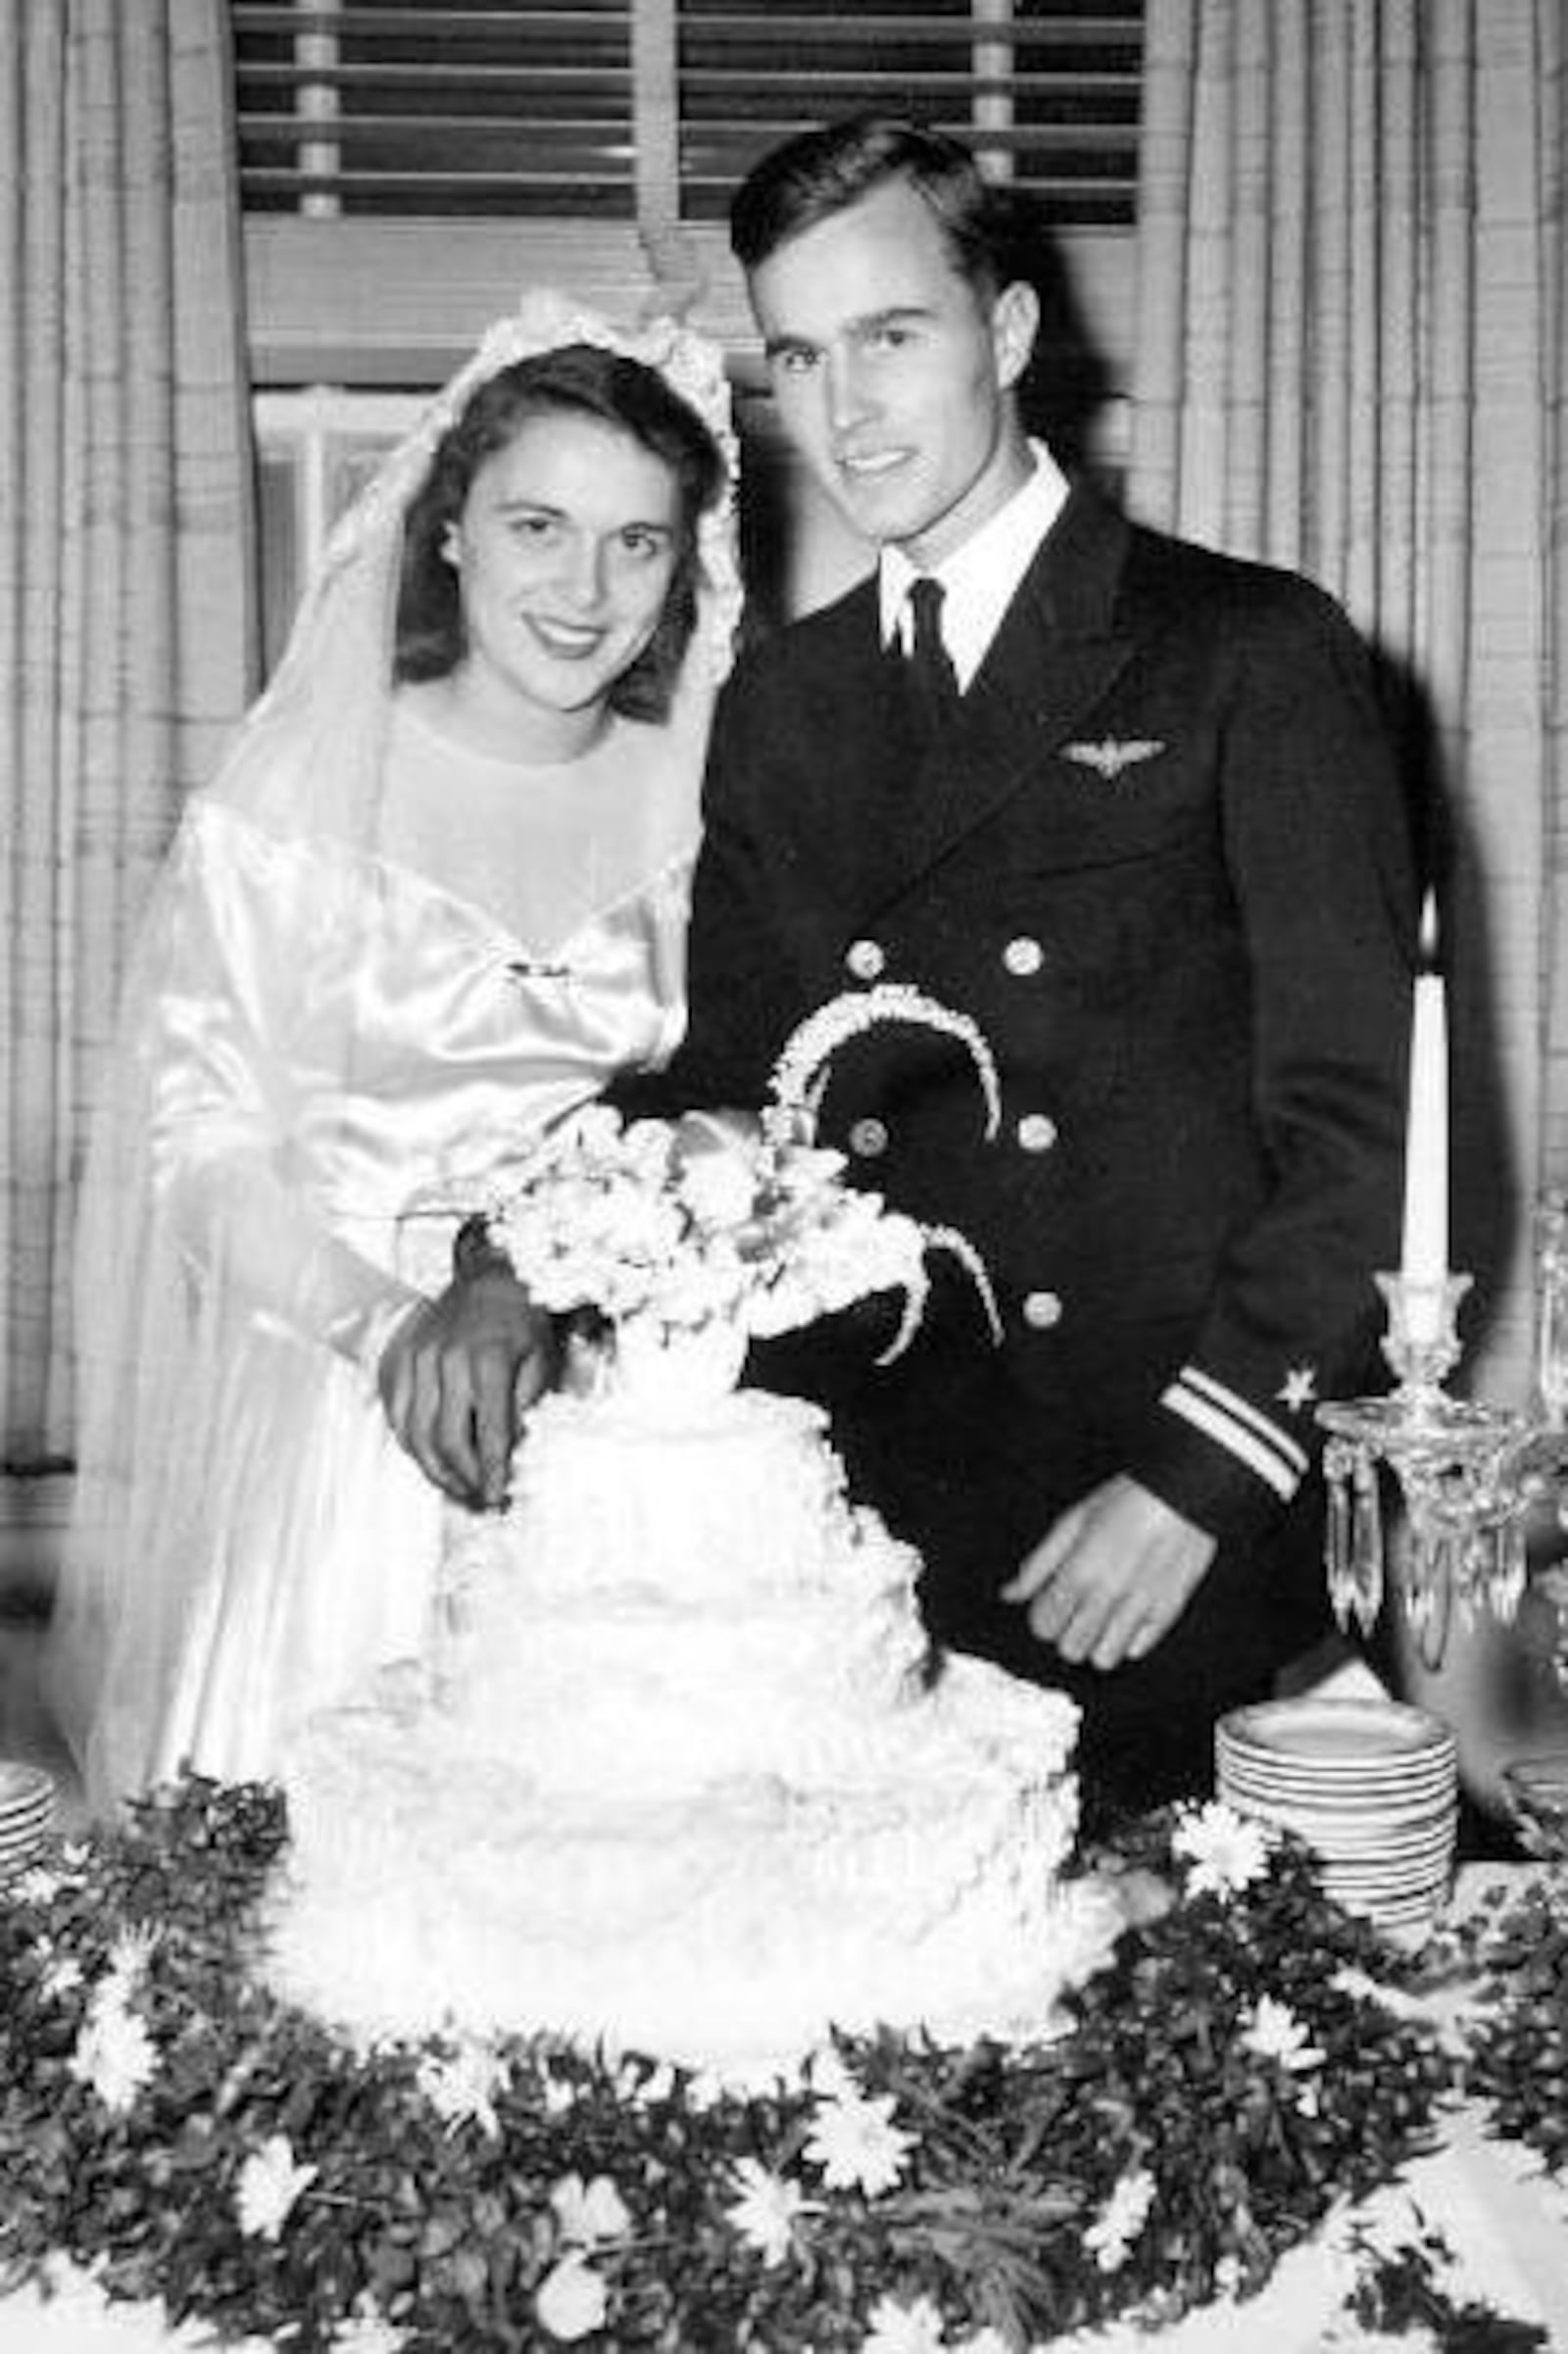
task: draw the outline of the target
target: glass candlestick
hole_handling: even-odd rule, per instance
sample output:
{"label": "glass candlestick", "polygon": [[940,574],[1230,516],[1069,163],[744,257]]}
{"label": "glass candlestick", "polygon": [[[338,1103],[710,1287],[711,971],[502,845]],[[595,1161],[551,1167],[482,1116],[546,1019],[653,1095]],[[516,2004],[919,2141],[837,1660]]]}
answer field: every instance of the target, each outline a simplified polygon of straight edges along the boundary
{"label": "glass candlestick", "polygon": [[1401,1271],[1379,1273],[1373,1278],[1388,1309],[1388,1325],[1381,1349],[1399,1386],[1396,1394],[1413,1408],[1423,1399],[1440,1400],[1444,1377],[1457,1364],[1461,1352],[1457,1330],[1457,1307],[1471,1287],[1470,1275],[1449,1273],[1430,1282],[1411,1279]]}
{"label": "glass candlestick", "polygon": [[1395,1580],[1405,1618],[1429,1666],[1441,1662],[1455,1605],[1466,1618],[1483,1608],[1510,1620],[1523,1591],[1526,1565],[1519,1460],[1530,1431],[1525,1417],[1511,1410],[1450,1398],[1441,1385],[1460,1356],[1456,1319],[1470,1277],[1452,1273],[1432,1284],[1414,1284],[1399,1273],[1375,1277],[1390,1313],[1383,1350],[1397,1385],[1390,1396],[1325,1403],[1317,1416],[1328,1435],[1323,1467],[1329,1493],[1324,1563],[1337,1623],[1371,1633],[1390,1582],[1380,1489],[1382,1466],[1392,1469],[1403,1503],[1408,1531]]}

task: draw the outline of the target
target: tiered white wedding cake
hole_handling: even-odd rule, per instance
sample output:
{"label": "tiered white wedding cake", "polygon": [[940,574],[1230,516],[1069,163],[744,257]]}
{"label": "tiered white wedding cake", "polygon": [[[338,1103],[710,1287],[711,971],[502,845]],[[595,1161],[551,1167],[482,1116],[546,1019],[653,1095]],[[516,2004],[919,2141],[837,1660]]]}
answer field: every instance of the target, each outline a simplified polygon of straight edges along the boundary
{"label": "tiered white wedding cake", "polygon": [[566,1309],[590,1300],[617,1319],[595,1394],[552,1397],[531,1415],[509,1514],[456,1525],[441,1614],[425,1658],[312,1727],[285,1779],[294,1839],[274,1921],[272,1972],[285,1989],[361,2035],[536,2029],[630,2046],[749,2080],[791,2069],[829,2030],[923,2025],[942,2037],[1049,2034],[1059,1993],[1103,1959],[1118,1919],[1102,1890],[1063,1876],[1077,1827],[1073,1704],[977,1660],[931,1653],[914,1603],[916,1557],[851,1501],[817,1408],[729,1388],[747,1337],[893,1281],[915,1293],[926,1236],[840,1185],[837,1158],[775,1138],[697,1156],[655,1122],[627,1130],[596,1113],[504,1218],[504,1236],[538,1296]]}
{"label": "tiered white wedding cake", "polygon": [[361,2033],[425,2033],[448,2017],[470,2030],[550,2028],[754,2078],[797,2061],[829,2028],[924,2023],[945,2036],[1047,2033],[1058,1992],[1102,1957],[1109,1919],[1098,1891],[1060,1879],[1077,1828],[1073,1704],[973,1659],[929,1656],[914,1610],[912,1558],[869,1513],[849,1506],[815,1408],[744,1392],[684,1425],[648,1423],[624,1403],[558,1398],[539,1409],[522,1452],[520,1496],[505,1520],[477,1524],[458,1554],[448,1629],[423,1672],[386,1681],[372,1704],[320,1719],[287,1784],[293,1836],[291,1892],[275,1923],[274,1968],[289,1990]]}

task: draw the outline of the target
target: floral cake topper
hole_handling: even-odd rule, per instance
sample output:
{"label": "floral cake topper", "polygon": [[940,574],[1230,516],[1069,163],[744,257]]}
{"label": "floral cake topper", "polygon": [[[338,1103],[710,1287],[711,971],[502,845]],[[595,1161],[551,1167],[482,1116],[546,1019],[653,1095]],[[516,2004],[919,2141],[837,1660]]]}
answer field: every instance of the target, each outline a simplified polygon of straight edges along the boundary
{"label": "floral cake topper", "polygon": [[912,1023],[961,1041],[974,1062],[985,1100],[987,1137],[996,1134],[1001,1103],[994,1058],[975,1023],[910,987],[892,984],[834,1000],[800,1026],[778,1058],[761,1117],[723,1114],[625,1121],[608,1105],[590,1104],[556,1129],[529,1162],[519,1185],[489,1210],[490,1230],[538,1304],[561,1314],[589,1309],[615,1328],[656,1326],[670,1334],[722,1326],[758,1337],[780,1334],[886,1290],[903,1293],[904,1310],[897,1333],[876,1361],[888,1363],[909,1346],[929,1294],[928,1253],[945,1250],[969,1270],[995,1339],[1002,1337],[994,1294],[980,1255],[961,1234],[889,1210],[878,1194],[844,1183],[845,1155],[814,1141],[829,1058],[847,1041],[889,1020]]}

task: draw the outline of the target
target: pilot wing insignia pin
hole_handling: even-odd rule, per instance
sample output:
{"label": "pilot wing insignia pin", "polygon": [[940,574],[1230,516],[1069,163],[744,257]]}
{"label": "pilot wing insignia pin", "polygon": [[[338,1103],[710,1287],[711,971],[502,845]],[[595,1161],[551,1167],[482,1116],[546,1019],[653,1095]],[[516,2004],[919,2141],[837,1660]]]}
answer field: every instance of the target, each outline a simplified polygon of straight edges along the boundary
{"label": "pilot wing insignia pin", "polygon": [[1114,782],[1128,769],[1152,760],[1165,750],[1164,741],[1155,739],[1119,739],[1107,737],[1096,742],[1072,742],[1063,747],[1063,757],[1093,771],[1106,782]]}

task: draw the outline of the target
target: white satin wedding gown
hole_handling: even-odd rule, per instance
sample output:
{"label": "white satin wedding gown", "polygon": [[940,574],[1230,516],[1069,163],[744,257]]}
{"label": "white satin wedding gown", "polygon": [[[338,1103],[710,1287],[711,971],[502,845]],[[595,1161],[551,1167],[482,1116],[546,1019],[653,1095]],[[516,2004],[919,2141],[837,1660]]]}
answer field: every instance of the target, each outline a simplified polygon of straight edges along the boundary
{"label": "white satin wedding gown", "polygon": [[137,1445],[138,1398],[124,1398],[125,1465],[99,1484],[100,1507],[68,1568],[56,1617],[55,1689],[98,1800],[153,1787],[184,1764],[225,1781],[273,1775],[295,1725],[422,1644],[448,1506],[392,1440],[374,1385],[380,1344],[415,1297],[444,1288],[456,1223],[491,1196],[547,1126],[596,1094],[613,1072],[662,1062],[683,1026],[682,954],[697,825],[697,767],[656,729],[621,721],[584,761],[544,769],[459,753],[399,708],[376,855],[315,838],[270,836],[234,809],[197,800],[182,825],[169,874],[166,968],[139,1050],[146,1070],[150,1153],[146,1281],[172,1291],[126,1387],[157,1392],[156,1437]]}

